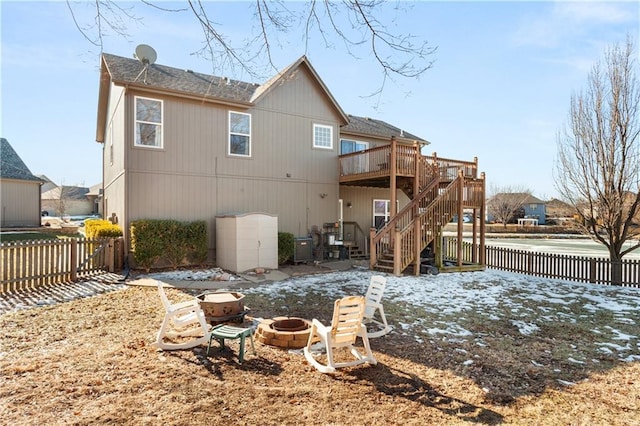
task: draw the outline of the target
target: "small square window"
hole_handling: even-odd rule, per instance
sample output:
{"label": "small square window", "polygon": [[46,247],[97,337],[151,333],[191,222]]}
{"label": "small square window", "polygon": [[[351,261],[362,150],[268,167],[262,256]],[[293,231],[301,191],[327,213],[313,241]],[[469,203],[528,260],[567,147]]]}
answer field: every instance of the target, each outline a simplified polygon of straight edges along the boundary
{"label": "small square window", "polygon": [[314,124],[313,127],[313,148],[333,149],[333,127],[324,125]]}

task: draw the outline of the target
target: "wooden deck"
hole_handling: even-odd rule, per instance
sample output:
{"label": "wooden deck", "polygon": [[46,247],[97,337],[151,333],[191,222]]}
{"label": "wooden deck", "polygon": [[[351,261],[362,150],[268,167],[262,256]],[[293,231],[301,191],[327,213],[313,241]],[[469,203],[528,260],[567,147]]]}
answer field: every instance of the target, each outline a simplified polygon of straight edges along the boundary
{"label": "wooden deck", "polygon": [[[370,264],[372,268],[387,269],[398,275],[413,263],[415,271],[419,272],[420,251],[435,242],[437,252],[441,244],[436,242],[442,237],[442,227],[456,215],[462,216],[464,209],[474,209],[474,216],[484,216],[485,200],[485,184],[484,173],[479,177],[477,157],[472,162],[437,157],[435,153],[430,156],[421,155],[419,144],[410,145],[398,143],[393,137],[389,145],[339,156],[340,185],[368,186],[390,189],[391,218],[385,226],[370,235]],[[403,190],[412,201],[399,212],[395,210],[397,189]],[[478,228],[474,227],[474,241],[477,237],[484,247],[484,225]],[[463,254],[458,250],[457,270],[465,270],[462,261]],[[474,259],[472,268],[484,267],[484,259]],[[458,232],[461,239],[462,226]]]}

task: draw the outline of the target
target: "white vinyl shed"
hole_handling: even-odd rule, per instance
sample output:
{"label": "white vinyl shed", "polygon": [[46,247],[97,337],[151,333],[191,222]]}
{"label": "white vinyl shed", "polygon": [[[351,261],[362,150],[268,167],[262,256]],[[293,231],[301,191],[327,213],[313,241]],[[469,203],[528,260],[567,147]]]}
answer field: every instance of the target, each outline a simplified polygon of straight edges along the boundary
{"label": "white vinyl shed", "polygon": [[216,262],[218,267],[236,273],[247,271],[257,268],[278,269],[278,220],[277,216],[265,213],[238,213],[236,214],[221,215],[216,217]]}

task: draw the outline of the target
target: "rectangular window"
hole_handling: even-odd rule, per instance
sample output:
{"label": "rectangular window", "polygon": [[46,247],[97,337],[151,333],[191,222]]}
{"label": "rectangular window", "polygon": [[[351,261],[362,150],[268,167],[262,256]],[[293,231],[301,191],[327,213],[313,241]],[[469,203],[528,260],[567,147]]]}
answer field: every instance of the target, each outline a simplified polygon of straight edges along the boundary
{"label": "rectangular window", "polygon": [[163,146],[162,122],[163,118],[163,103],[161,100],[139,97],[135,97],[135,146],[143,147],[162,148]]}
{"label": "rectangular window", "polygon": [[[360,154],[341,159],[342,166],[344,171],[349,174],[356,173],[363,173],[368,171],[369,157],[365,154]],[[367,150],[370,145],[366,142],[361,142],[345,139],[340,139],[340,145],[341,155],[353,153]]]}
{"label": "rectangular window", "polygon": [[373,226],[377,229],[381,229],[390,219],[390,200],[381,200],[377,199],[373,201]]}
{"label": "rectangular window", "polygon": [[333,127],[324,125],[314,124],[313,127],[313,148],[333,149]]}
{"label": "rectangular window", "polygon": [[249,114],[229,111],[229,140],[228,155],[250,157],[251,155],[251,115]]}
{"label": "rectangular window", "polygon": [[341,155],[367,150],[369,146],[367,142],[360,142],[352,140],[341,139]]}

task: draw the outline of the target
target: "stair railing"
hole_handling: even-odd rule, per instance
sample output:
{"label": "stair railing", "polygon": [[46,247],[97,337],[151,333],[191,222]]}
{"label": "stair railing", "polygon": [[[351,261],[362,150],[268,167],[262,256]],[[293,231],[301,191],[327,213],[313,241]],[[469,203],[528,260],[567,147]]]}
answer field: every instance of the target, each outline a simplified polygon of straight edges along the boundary
{"label": "stair railing", "polygon": [[464,186],[465,180],[464,175],[460,175],[449,184],[427,207],[422,210],[413,223],[408,224],[405,228],[397,230],[395,238],[396,242],[394,253],[394,274],[398,275],[414,261],[419,261],[420,252],[436,238],[443,226],[449,222],[458,211],[460,187]]}
{"label": "stair railing", "polygon": [[439,190],[439,178],[438,174],[434,174],[430,183],[420,192],[418,196],[408,204],[397,214],[379,230],[371,228],[370,245],[370,265],[372,269],[377,262],[378,257],[384,254],[393,253],[393,245],[394,233],[396,229],[404,229],[412,222],[416,216],[422,209],[426,208],[431,201],[438,196]]}

